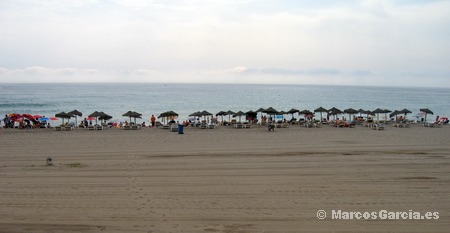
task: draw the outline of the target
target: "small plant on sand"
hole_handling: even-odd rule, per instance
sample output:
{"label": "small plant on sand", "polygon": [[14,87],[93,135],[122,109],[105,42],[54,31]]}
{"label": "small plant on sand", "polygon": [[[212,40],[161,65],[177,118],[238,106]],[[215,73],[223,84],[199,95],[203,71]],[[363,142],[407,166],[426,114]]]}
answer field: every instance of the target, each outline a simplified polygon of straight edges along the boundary
{"label": "small plant on sand", "polygon": [[64,165],[67,167],[72,168],[78,168],[86,166],[80,163],[69,163]]}

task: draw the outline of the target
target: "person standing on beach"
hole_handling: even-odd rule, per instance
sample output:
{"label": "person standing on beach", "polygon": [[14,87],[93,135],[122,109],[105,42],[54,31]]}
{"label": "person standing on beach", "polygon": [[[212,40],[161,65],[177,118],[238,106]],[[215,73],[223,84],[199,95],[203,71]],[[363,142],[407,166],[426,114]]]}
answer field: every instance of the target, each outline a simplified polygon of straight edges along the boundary
{"label": "person standing on beach", "polygon": [[151,119],[151,123],[152,127],[155,127],[156,119],[154,115],[152,115],[150,121]]}

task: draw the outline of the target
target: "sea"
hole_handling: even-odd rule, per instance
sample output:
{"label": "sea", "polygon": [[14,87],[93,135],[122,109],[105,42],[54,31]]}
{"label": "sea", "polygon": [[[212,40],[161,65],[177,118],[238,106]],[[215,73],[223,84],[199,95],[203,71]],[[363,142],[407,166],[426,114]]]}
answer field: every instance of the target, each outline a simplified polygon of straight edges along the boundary
{"label": "sea", "polygon": [[[450,88],[409,87],[353,86],[309,85],[230,84],[190,84],[158,83],[81,83],[63,84],[37,83],[33,84],[25,83],[0,84],[0,114],[4,115],[12,113],[39,115],[53,118],[56,113],[77,110],[83,113],[82,119],[95,111],[102,111],[114,117],[110,121],[118,122],[130,120],[122,115],[128,111],[137,111],[144,117],[137,122],[149,122],[152,114],[156,116],[165,111],[174,111],[179,114],[178,121],[185,121],[192,113],[205,110],[214,114],[220,111],[246,111],[272,107],[279,111],[288,111],[293,108],[297,109],[314,111],[318,107],[330,108],[335,107],[342,110],[349,108],[369,110],[373,111],[377,108],[392,110],[409,109],[412,113],[406,116],[412,120],[421,116],[420,109],[427,108],[434,112],[433,116],[428,116],[427,121],[433,121],[438,116],[450,116]],[[289,120],[291,115],[285,115]]]}

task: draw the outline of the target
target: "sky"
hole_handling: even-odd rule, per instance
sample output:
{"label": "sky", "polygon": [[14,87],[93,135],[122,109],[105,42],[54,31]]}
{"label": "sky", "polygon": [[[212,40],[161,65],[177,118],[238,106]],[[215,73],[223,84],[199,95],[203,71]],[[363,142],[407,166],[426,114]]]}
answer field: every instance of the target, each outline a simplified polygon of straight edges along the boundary
{"label": "sky", "polygon": [[450,1],[436,0],[391,0],[332,0],[145,0],[0,0],[0,83],[19,82],[153,82],[301,84],[402,86],[450,87]]}

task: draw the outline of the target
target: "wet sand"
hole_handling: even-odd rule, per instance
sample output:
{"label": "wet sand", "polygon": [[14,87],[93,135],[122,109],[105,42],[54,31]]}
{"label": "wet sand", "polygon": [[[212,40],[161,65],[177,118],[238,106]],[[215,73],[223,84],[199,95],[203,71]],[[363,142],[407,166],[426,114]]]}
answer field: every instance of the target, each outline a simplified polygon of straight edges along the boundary
{"label": "wet sand", "polygon": [[[72,131],[0,129],[0,232],[447,232],[450,227],[450,127],[428,128],[415,125],[410,128],[397,128],[390,126],[380,132],[359,126],[355,128],[303,128],[296,125],[269,133],[266,128],[237,129],[225,127],[210,129],[187,128],[184,135],[157,128],[134,130],[111,129],[100,131],[77,129]],[[331,210],[374,212],[382,210],[397,211],[439,212],[439,219],[427,220],[363,220],[331,220]],[[318,210],[326,210],[327,218],[321,221],[316,215]],[[53,166],[46,166],[46,157],[53,158]]]}

